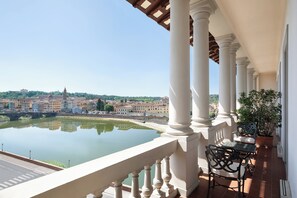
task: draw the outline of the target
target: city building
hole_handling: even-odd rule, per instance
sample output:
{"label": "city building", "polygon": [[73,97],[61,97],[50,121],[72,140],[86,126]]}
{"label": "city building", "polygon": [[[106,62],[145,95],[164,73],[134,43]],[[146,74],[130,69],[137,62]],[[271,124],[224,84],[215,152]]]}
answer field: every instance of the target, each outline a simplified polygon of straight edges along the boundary
{"label": "city building", "polygon": [[32,112],[36,112],[37,113],[42,112],[41,106],[40,103],[34,102],[33,101],[32,108]]}
{"label": "city building", "polygon": [[168,116],[168,111],[169,103],[165,103],[160,101],[155,101],[157,102],[143,102],[133,103],[132,106],[133,107],[132,111],[136,113],[141,113],[142,115],[145,111],[147,115],[165,116]]}
{"label": "city building", "polygon": [[133,110],[133,107],[130,105],[117,105],[119,106],[115,106],[115,113],[121,115],[130,115]]}
{"label": "city building", "polygon": [[49,101],[49,112],[61,112],[63,103],[64,102],[60,99],[53,99]]}
{"label": "city building", "polygon": [[0,102],[0,110],[1,112],[4,108],[5,104],[2,102]]}
{"label": "city building", "polygon": [[14,102],[10,102],[9,101],[8,106],[9,111],[15,111],[15,103]]}
{"label": "city building", "polygon": [[81,114],[82,113],[82,109],[78,107],[73,107],[72,109],[72,113],[75,114]]}

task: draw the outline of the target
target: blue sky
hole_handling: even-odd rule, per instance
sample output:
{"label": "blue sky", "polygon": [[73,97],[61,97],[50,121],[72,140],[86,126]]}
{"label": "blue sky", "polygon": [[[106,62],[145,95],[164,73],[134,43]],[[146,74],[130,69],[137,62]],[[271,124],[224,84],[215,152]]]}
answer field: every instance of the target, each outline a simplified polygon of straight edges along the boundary
{"label": "blue sky", "polygon": [[[0,91],[27,89],[32,90],[53,91],[62,90],[65,86],[69,92],[84,92],[98,94],[129,96],[167,96],[169,84],[169,36],[169,32],[138,10],[134,8],[125,0],[11,0],[0,2]],[[210,61],[210,93],[218,93],[218,76],[219,68],[217,64]]]}

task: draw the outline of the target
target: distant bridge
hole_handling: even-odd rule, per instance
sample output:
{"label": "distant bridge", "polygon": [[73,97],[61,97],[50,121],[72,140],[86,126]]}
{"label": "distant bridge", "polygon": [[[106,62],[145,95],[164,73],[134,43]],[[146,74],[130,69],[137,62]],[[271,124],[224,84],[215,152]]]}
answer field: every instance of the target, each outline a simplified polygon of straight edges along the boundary
{"label": "distant bridge", "polygon": [[28,112],[16,112],[14,113],[0,113],[0,116],[6,116],[10,118],[10,121],[14,121],[19,120],[19,118],[23,116],[30,117],[33,119],[35,119],[45,117],[54,117],[58,114],[55,112],[44,113]]}

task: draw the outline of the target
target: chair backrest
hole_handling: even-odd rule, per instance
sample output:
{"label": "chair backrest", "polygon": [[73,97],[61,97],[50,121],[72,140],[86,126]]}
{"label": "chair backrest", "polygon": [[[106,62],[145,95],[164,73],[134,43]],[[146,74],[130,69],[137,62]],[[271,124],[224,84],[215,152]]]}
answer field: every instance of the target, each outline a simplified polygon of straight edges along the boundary
{"label": "chair backrest", "polygon": [[208,145],[205,152],[208,163],[209,171],[213,169],[219,170],[223,170],[230,173],[240,172],[240,170],[242,163],[242,159],[239,152],[235,150],[230,148],[226,148],[214,145]]}
{"label": "chair backrest", "polygon": [[246,134],[248,135],[255,136],[257,133],[257,127],[256,123],[251,122],[249,123],[240,123],[237,127],[237,131],[242,134]]}

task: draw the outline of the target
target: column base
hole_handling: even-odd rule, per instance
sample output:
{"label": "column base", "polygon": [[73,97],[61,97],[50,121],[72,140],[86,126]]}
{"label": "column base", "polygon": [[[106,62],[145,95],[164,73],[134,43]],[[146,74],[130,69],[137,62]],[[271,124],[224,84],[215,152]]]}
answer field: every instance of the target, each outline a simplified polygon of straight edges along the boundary
{"label": "column base", "polygon": [[222,118],[231,118],[231,117],[230,113],[224,113],[226,112],[222,113],[219,112],[217,118],[215,119]]}
{"label": "column base", "polygon": [[168,128],[167,126],[166,133],[169,134],[170,134],[174,136],[187,136],[193,134],[193,130],[190,127],[190,125],[174,124],[172,124],[168,123]]}
{"label": "column base", "polygon": [[238,116],[236,112],[237,111],[231,111],[230,115],[231,114],[233,116]]}
{"label": "column base", "polygon": [[235,122],[238,122],[238,116],[236,112],[231,112],[231,116]]}
{"label": "column base", "polygon": [[194,118],[191,123],[193,127],[208,127],[212,125],[212,124],[211,120],[207,118],[208,119],[204,118]]}

